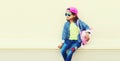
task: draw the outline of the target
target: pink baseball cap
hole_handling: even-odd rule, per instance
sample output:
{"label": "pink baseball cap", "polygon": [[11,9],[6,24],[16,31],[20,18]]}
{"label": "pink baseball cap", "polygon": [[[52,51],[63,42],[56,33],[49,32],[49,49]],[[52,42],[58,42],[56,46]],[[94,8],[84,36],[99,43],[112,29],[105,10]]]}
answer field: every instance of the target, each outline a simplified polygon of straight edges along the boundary
{"label": "pink baseball cap", "polygon": [[77,8],[73,7],[70,7],[66,9],[73,13],[77,15],[78,13],[78,12]]}

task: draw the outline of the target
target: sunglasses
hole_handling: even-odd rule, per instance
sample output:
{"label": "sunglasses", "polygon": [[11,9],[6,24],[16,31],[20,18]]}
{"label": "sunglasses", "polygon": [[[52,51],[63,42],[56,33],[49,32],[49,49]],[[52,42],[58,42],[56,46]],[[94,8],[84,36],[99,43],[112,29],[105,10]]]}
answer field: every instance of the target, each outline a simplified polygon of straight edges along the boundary
{"label": "sunglasses", "polygon": [[65,16],[71,16],[71,14],[69,13],[65,13]]}

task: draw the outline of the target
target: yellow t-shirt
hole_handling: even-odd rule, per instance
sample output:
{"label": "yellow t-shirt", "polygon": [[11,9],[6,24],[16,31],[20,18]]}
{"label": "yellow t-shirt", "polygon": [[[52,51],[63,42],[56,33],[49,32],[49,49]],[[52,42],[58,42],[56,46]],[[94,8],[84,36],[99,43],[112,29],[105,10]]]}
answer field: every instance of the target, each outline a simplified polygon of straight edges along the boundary
{"label": "yellow t-shirt", "polygon": [[71,23],[70,24],[70,35],[69,40],[78,40],[78,36],[79,32],[80,32],[79,27],[78,28],[74,22],[73,22]]}

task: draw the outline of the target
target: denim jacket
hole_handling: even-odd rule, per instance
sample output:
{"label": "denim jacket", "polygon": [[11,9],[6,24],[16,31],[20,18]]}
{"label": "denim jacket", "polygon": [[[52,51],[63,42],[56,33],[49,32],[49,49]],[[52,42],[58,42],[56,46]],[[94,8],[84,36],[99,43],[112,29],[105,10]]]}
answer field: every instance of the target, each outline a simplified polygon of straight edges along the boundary
{"label": "denim jacket", "polygon": [[[68,20],[66,23],[65,21],[64,27],[62,33],[62,39],[63,41],[62,42],[66,41],[64,40],[69,40],[70,32],[70,22]],[[90,30],[89,26],[85,23],[79,19],[75,22],[74,23],[79,27],[80,31],[82,31],[91,32],[88,30]],[[81,42],[80,33],[78,35],[78,41]]]}

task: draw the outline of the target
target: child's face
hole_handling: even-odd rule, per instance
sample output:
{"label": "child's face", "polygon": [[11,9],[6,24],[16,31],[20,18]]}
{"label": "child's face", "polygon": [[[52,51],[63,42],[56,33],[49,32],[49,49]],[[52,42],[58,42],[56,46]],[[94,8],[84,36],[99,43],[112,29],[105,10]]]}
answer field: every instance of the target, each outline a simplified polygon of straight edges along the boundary
{"label": "child's face", "polygon": [[68,10],[67,10],[65,14],[66,18],[66,20],[70,20],[74,19],[75,16]]}

